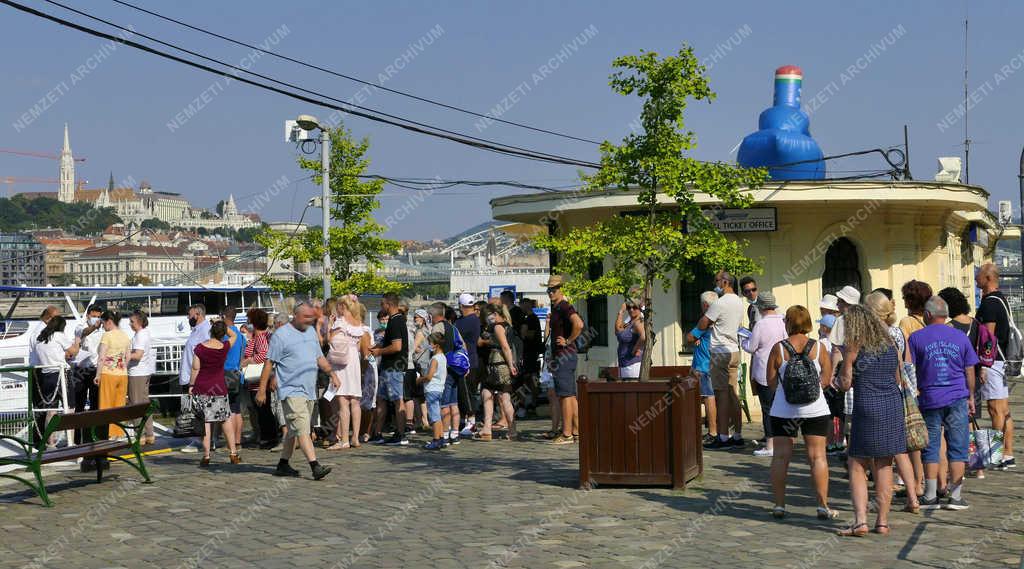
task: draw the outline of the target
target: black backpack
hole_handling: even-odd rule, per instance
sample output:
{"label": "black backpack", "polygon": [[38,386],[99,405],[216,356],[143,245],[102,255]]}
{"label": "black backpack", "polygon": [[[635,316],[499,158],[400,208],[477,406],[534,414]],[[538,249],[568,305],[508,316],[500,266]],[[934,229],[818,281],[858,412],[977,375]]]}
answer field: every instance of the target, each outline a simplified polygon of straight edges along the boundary
{"label": "black backpack", "polygon": [[525,351],[523,339],[514,331],[512,326],[506,326],[505,329],[506,338],[517,370],[522,370],[524,363],[524,351]]}
{"label": "black backpack", "polygon": [[814,365],[814,361],[808,355],[815,341],[809,339],[802,352],[798,353],[788,340],[783,340],[782,344],[789,356],[787,366],[782,381],[782,385],[785,398],[788,403],[794,405],[802,405],[812,403],[817,400],[821,392],[820,374]]}

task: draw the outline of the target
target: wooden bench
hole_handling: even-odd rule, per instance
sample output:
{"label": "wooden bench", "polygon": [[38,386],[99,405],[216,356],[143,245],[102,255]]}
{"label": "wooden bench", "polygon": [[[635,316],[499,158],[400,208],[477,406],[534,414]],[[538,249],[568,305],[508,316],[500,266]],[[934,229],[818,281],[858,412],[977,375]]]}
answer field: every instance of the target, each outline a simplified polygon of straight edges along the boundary
{"label": "wooden bench", "polygon": [[[0,439],[11,440],[21,447],[23,454],[0,458],[0,465],[16,465],[24,467],[33,475],[34,481],[9,473],[0,473],[0,477],[10,478],[19,481],[33,489],[47,507],[52,506],[42,478],[41,468],[43,464],[87,458],[106,460],[112,458],[122,461],[136,469],[148,484],[151,480],[142,459],[140,440],[144,424],[155,408],[155,404],[141,403],[128,406],[60,415],[55,415],[48,423],[41,440],[46,441],[56,432],[83,429],[91,431],[94,441],[75,445],[54,449],[38,449],[30,442],[17,437],[0,434]],[[97,429],[114,423],[125,431],[126,440],[95,440]],[[117,453],[130,448],[135,459],[122,457]],[[102,482],[103,468],[97,463],[97,483]]]}

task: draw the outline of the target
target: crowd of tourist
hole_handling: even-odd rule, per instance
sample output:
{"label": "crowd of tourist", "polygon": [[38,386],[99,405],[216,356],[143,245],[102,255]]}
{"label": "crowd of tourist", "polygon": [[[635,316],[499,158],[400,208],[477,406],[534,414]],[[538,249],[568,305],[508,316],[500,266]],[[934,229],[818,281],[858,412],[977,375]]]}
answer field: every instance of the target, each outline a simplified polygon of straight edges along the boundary
{"label": "crowd of tourist", "polygon": [[[705,403],[708,430],[703,447],[710,450],[743,448],[736,372],[740,349],[750,353],[751,385],[761,404],[765,436],[753,454],[771,458],[770,475],[775,502],[771,515],[785,518],[787,475],[797,435],[804,438],[820,519],[834,519],[837,513],[828,506],[828,454],[845,458],[856,519],[841,535],[888,534],[891,499],[905,495],[904,512],[938,508],[961,511],[969,506],[962,490],[967,474],[984,478],[985,461],[975,462],[973,472],[967,472],[972,426],[984,400],[993,430],[1003,434],[1002,459],[987,466],[1002,470],[1016,467],[1013,451],[1013,421],[1010,417],[1005,367],[1021,358],[1012,345],[1020,338],[1005,297],[999,290],[997,268],[988,263],[979,270],[975,281],[983,296],[973,318],[963,292],[951,287],[934,294],[929,284],[912,279],[899,290],[908,315],[897,323],[892,290],[878,288],[865,296],[850,285],[820,299],[817,331],[809,308],[793,305],[782,312],[770,291],[759,291],[754,278],[736,279],[724,270],[715,276],[715,290],[701,294],[703,316],[687,338],[696,344],[692,369]],[[869,527],[868,479],[874,481],[874,523]],[[735,291],[739,290],[747,300],[745,305]],[[750,329],[741,327],[745,316]]]}
{"label": "crowd of tourist", "polygon": [[[912,279],[899,290],[908,315],[897,323],[892,290],[877,289],[864,296],[850,285],[822,298],[814,314],[805,306],[780,307],[774,295],[748,276],[739,281],[725,270],[715,275],[714,289],[700,295],[702,316],[686,337],[695,347],[691,371],[700,389],[708,430],[703,446],[709,450],[744,449],[739,382],[741,352],[750,353],[750,384],[761,405],[764,438],[756,442],[754,456],[771,458],[769,476],[774,497],[773,517],[785,518],[788,470],[798,436],[805,444],[819,519],[837,518],[829,503],[829,454],[845,459],[856,519],[841,535],[887,534],[892,498],[905,497],[904,511],[914,513],[927,508],[967,509],[963,488],[966,475],[985,476],[981,468],[967,472],[972,420],[984,404],[993,429],[1003,433],[1003,456],[996,469],[1014,468],[1013,435],[1005,376],[1012,336],[1019,339],[1008,303],[999,290],[997,269],[989,263],[979,270],[976,282],[983,295],[974,317],[963,293],[951,287],[934,294],[929,284]],[[543,328],[530,298],[517,301],[511,290],[487,301],[461,293],[455,307],[439,302],[411,311],[408,303],[392,293],[382,296],[376,329],[368,326],[368,307],[355,295],[299,302],[272,316],[258,307],[247,311],[244,325],[235,325],[238,309],[228,305],[213,319],[200,303],[188,308],[190,333],[182,351],[177,384],[183,403],[206,427],[181,450],[201,453],[199,467],[209,467],[219,430],[227,442],[229,462],[240,464],[245,417],[251,426],[251,443],[281,452],[275,475],[299,476],[290,459],[299,448],[315,480],[327,476],[331,469],[319,463],[316,452],[352,451],[366,444],[405,447],[419,430],[431,437],[422,447],[435,452],[470,438],[480,441],[517,438],[517,421],[535,410],[541,390],[548,390],[552,426],[544,436],[557,445],[578,443],[577,357],[586,337],[583,320],[565,296],[561,277],[553,276],[545,285],[550,302],[549,320]],[[102,408],[147,401],[156,360],[145,312],[130,314],[131,338],[119,327],[120,313],[92,305],[74,332],[55,307],[48,307],[31,333],[31,364],[39,367],[39,394],[56,394],[60,366],[70,371],[67,407],[82,410],[87,402]],[[647,338],[642,302],[628,298],[614,319],[619,379],[637,379]],[[53,395],[36,399],[37,409],[59,408]],[[869,478],[874,484],[874,523],[869,527]],[[151,422],[139,435],[142,445],[155,442]],[[83,469],[102,467],[107,461],[84,462]],[[106,436],[125,436],[113,424]]]}

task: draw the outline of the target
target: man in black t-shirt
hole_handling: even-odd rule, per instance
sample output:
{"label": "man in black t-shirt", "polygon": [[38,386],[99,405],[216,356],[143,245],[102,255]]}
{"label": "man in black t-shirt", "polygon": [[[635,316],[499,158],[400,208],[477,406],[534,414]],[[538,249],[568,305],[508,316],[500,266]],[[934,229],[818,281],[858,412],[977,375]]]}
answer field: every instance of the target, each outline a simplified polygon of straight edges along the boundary
{"label": "man in black t-shirt", "polygon": [[1004,358],[1010,337],[1011,315],[1008,302],[999,289],[998,272],[994,264],[988,263],[980,268],[976,277],[976,283],[983,293],[982,301],[976,312],[976,319],[985,325],[996,337],[999,346],[993,367],[983,369],[978,389],[978,398],[987,402],[987,406],[994,430],[1002,431],[1004,435],[1004,458],[999,467],[1003,469],[1016,467],[1013,455],[1013,439],[1014,427],[1009,405],[1009,393],[1005,378]]}
{"label": "man in black t-shirt", "polygon": [[382,308],[389,316],[381,346],[372,349],[373,355],[380,359],[376,417],[376,432],[382,432],[383,424],[386,418],[389,400],[394,403],[396,416],[395,421],[395,435],[384,441],[378,441],[391,446],[408,446],[408,440],[404,435],[406,420],[403,399],[403,387],[408,355],[407,347],[408,335],[406,317],[399,309],[399,297],[392,293],[383,295],[381,303]]}
{"label": "man in black t-shirt", "polygon": [[[475,413],[479,404],[479,382],[475,381],[480,367],[486,367],[486,361],[481,361],[478,355],[478,346],[482,330],[480,318],[475,309],[475,299],[472,294],[462,293],[458,299],[461,316],[454,323],[464,341],[470,365],[470,370],[466,375],[458,379],[457,389],[459,414],[465,419],[466,425],[460,432],[461,436],[472,437],[472,427],[476,422]],[[451,427],[457,429],[458,424]]]}
{"label": "man in black t-shirt", "polygon": [[536,410],[540,392],[539,385],[540,357],[543,351],[542,330],[539,318],[533,310],[536,306],[536,302],[524,297],[520,302],[519,306],[526,315],[524,327],[525,332],[522,338],[524,347],[523,365],[519,374],[524,377],[524,384],[530,389],[530,398],[526,405],[527,414],[536,414]]}

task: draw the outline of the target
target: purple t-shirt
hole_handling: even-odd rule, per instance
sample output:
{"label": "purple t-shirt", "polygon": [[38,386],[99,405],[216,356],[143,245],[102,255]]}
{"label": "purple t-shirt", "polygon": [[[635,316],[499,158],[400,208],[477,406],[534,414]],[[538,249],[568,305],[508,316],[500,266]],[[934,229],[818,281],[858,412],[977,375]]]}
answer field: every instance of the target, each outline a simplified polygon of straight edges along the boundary
{"label": "purple t-shirt", "polygon": [[980,363],[967,335],[949,326],[942,324],[931,324],[911,335],[908,341],[912,357],[916,367],[919,408],[924,409],[935,409],[945,407],[956,401],[969,396],[966,381],[966,368]]}

